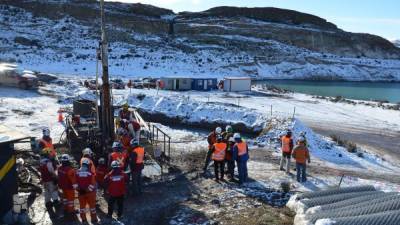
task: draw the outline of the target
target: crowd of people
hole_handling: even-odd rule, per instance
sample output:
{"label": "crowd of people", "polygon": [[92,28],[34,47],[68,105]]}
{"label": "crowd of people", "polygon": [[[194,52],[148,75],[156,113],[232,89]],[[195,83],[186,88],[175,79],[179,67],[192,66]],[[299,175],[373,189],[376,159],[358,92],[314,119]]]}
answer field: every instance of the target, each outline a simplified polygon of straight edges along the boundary
{"label": "crowd of people", "polygon": [[[117,121],[116,138],[112,145],[111,150],[107,158],[103,157],[95,161],[93,151],[89,148],[83,149],[78,168],[74,168],[71,155],[63,154],[59,158],[51,140],[49,128],[43,129],[43,136],[38,143],[41,154],[40,164],[41,180],[44,190],[45,204],[50,216],[56,216],[59,206],[63,205],[63,217],[70,219],[76,218],[75,199],[78,198],[80,207],[79,212],[83,224],[87,221],[86,214],[90,214],[91,222],[97,222],[96,207],[97,192],[104,195],[108,203],[108,217],[112,218],[114,211],[114,206],[117,205],[117,218],[122,219],[124,200],[127,195],[142,194],[142,172],[144,165],[145,149],[140,144],[140,124],[133,118],[126,103],[120,111]],[[232,126],[227,125],[224,132],[219,126],[207,136],[208,148],[203,172],[207,174],[209,165],[213,160],[215,178],[216,182],[225,181],[225,174],[227,174],[229,181],[242,184],[248,181],[247,161],[249,160],[249,146],[239,133],[234,133]],[[301,133],[295,146],[291,131],[287,130],[285,134],[280,137],[282,154],[279,168],[290,175],[290,162],[292,157],[296,160],[297,182],[306,182],[306,164],[311,162],[305,133]],[[238,180],[234,178],[236,167],[238,174]],[[61,193],[61,201],[58,193]]]}
{"label": "crowd of people", "polygon": [[[247,166],[247,162],[249,159],[249,149],[247,144],[240,134],[241,133],[234,133],[232,126],[228,125],[223,133],[222,128],[218,127],[208,135],[207,141],[209,145],[204,167],[204,173],[207,173],[207,169],[212,159],[214,163],[214,172],[216,182],[224,181],[224,176],[226,172],[229,177],[229,181],[241,184],[247,181],[248,177]],[[296,178],[298,182],[307,182],[306,169],[306,164],[311,162],[305,132],[301,132],[295,146],[291,130],[287,130],[280,138],[281,144],[281,151],[280,170],[285,171],[289,176],[290,172],[291,158],[294,158],[296,165],[296,169],[297,174]],[[238,182],[235,178],[234,173],[236,165],[238,172]],[[225,172],[225,165],[227,166],[227,170]]]}
{"label": "crowd of people", "polygon": [[[78,168],[74,168],[73,159],[69,154],[63,154],[58,157],[51,138],[49,129],[43,129],[43,137],[38,141],[38,145],[41,155],[39,170],[41,174],[41,181],[44,189],[45,205],[51,217],[60,216],[68,220],[76,220],[75,199],[78,198],[80,207],[79,212],[82,223],[87,223],[86,213],[90,213],[91,222],[95,223],[98,221],[96,213],[96,202],[97,192],[106,197],[108,205],[107,217],[112,218],[114,211],[114,206],[117,205],[117,218],[121,219],[123,215],[124,198],[129,195],[137,195],[142,193],[142,172],[144,165],[145,149],[140,144],[140,124],[133,117],[125,104],[117,120],[116,138],[112,145],[111,150],[107,157],[102,157],[96,160],[93,151],[89,148],[83,149]],[[63,206],[63,214],[57,214],[61,205]],[[61,192],[61,202],[59,194]]]}

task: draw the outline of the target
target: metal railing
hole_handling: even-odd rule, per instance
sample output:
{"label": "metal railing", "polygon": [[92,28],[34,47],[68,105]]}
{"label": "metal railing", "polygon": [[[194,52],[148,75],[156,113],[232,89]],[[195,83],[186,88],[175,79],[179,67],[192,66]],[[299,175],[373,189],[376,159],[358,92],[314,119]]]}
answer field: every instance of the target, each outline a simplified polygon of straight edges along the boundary
{"label": "metal railing", "polygon": [[153,146],[157,147],[160,142],[162,146],[163,146],[162,151],[166,157],[170,158],[171,150],[171,137],[154,124],[150,123],[148,123],[150,130],[148,137],[148,139]]}

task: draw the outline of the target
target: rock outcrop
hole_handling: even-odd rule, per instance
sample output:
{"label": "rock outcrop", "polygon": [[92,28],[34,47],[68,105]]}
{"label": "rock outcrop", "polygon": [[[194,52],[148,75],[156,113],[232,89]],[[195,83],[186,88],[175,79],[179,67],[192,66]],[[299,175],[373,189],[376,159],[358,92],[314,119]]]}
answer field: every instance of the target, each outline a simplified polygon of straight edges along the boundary
{"label": "rock outcrop", "polygon": [[[400,56],[400,49],[386,39],[373,35],[346,32],[322,18],[312,15],[295,11],[275,8],[255,8],[217,7],[201,12],[184,12],[177,14],[170,10],[143,4],[131,4],[112,2],[105,2],[107,27],[110,44],[110,61],[118,61],[114,65],[122,70],[129,69],[128,61],[142,74],[149,70],[156,75],[170,71],[176,74],[189,75],[203,74],[264,76],[274,78],[342,79],[361,80],[400,80],[400,73],[398,69]],[[95,54],[89,54],[87,50],[96,48],[100,30],[99,5],[97,0],[1,0],[0,5],[0,30],[5,34],[0,36],[0,46],[4,50],[0,54],[0,61],[20,61],[30,66],[37,64],[36,53],[61,64],[78,63],[71,60],[93,60]],[[82,72],[80,68],[75,68],[74,72]],[[85,67],[84,73],[91,71]]]}

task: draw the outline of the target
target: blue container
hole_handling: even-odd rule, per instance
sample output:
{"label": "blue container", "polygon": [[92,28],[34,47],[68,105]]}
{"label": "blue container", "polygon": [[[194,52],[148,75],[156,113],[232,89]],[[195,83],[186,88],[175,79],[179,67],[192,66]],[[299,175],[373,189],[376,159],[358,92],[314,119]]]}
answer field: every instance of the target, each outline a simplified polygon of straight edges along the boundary
{"label": "blue container", "polygon": [[192,90],[203,91],[208,91],[217,89],[217,86],[218,82],[217,78],[193,78],[192,81]]}

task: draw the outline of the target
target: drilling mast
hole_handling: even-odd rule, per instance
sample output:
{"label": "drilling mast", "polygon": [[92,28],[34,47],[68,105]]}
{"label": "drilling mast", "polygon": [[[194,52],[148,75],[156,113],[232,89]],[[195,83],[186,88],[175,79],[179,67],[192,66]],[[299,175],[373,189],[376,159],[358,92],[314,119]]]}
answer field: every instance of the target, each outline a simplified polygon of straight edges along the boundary
{"label": "drilling mast", "polygon": [[100,51],[102,67],[102,85],[100,102],[101,110],[101,127],[103,140],[103,148],[109,144],[114,140],[114,118],[113,107],[111,103],[111,99],[109,79],[108,68],[108,47],[106,34],[105,23],[104,0],[100,0],[101,20],[101,34]]}

